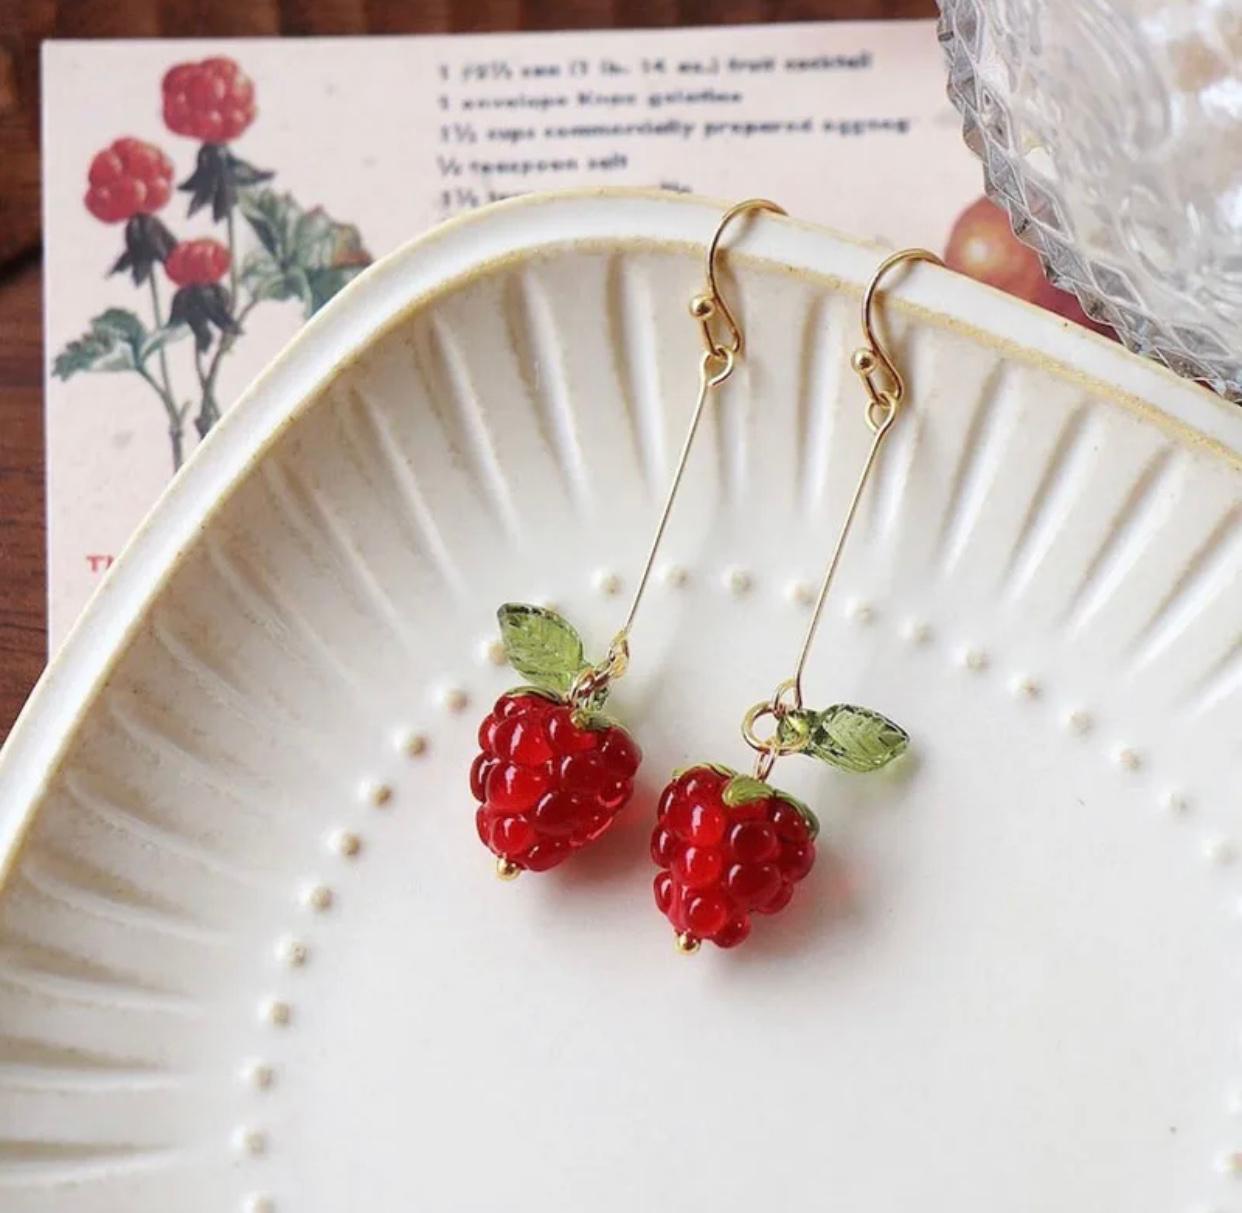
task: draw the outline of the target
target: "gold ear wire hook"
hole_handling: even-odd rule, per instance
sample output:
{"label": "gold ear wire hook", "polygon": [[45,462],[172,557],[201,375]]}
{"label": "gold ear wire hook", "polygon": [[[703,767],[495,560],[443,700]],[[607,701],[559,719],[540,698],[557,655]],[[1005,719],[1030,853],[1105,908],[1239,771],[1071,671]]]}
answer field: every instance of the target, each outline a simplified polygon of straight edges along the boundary
{"label": "gold ear wire hook", "polygon": [[[708,245],[705,264],[706,290],[691,301],[691,315],[699,320],[706,350],[714,359],[725,359],[728,354],[740,355],[743,345],[743,334],[720,291],[716,275],[717,252],[726,229],[735,218],[753,211],[765,211],[786,216],[785,209],[768,199],[756,198],[743,201],[730,208],[722,217]],[[718,315],[728,333],[728,344],[723,344],[713,336],[711,321]]]}
{"label": "gold ear wire hook", "polygon": [[[785,215],[783,208],[766,199],[752,199],[737,204],[725,212],[712,235],[706,254],[706,289],[690,299],[690,314],[700,324],[705,346],[699,361],[699,383],[696,401],[659,517],[624,622],[612,640],[605,660],[598,665],[586,668],[578,675],[568,693],[569,702],[577,709],[607,691],[608,684],[624,673],[629,660],[629,634],[649,583],[656,556],[661,544],[710,393],[730,377],[741,354],[743,339],[739,326],[719,291],[716,270],[722,236],[732,220],[747,212],[763,210]],[[720,316],[728,332],[727,345],[717,341],[712,333],[711,319]]]}
{"label": "gold ear wire hook", "polygon": [[[868,397],[864,417],[873,436],[820,584],[792,678],[781,683],[770,699],[753,706],[742,721],[742,736],[757,753],[755,772],[758,779],[766,779],[778,757],[805,749],[809,739],[805,736],[782,740],[779,729],[780,720],[790,712],[803,709],[803,677],[809,654],[823,614],[825,602],[866,486],[884,438],[890,428],[906,391],[902,377],[877,336],[874,323],[874,306],[879,285],[889,270],[902,263],[922,260],[943,266],[939,258],[925,249],[913,248],[892,254],[879,265],[863,294],[861,315],[864,344],[851,355],[851,367],[861,379]],[[768,738],[757,735],[754,726],[760,719],[773,716],[778,727]],[[877,373],[887,376],[887,385],[877,384]]]}
{"label": "gold ear wire hook", "polygon": [[[911,248],[891,254],[878,267],[865,290],[861,307],[861,325],[865,344],[851,355],[851,367],[861,379],[869,397],[865,419],[873,432],[878,432],[889,425],[905,393],[903,378],[877,336],[874,323],[874,302],[879,285],[889,271],[902,263],[924,261],[943,266],[941,259],[929,251],[921,248]],[[876,386],[877,372],[882,372],[890,382],[888,387]]]}

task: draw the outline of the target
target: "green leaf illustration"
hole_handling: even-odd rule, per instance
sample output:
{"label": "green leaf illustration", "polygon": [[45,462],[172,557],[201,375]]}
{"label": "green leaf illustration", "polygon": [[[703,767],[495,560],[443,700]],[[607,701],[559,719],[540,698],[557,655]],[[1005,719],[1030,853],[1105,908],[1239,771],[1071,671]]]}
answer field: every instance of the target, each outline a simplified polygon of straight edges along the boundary
{"label": "green leaf illustration", "polygon": [[256,299],[300,299],[309,318],[370,263],[370,255],[364,247],[357,226],[336,221],[319,206],[305,211],[289,193],[279,194],[270,189],[242,190],[238,205],[263,247],[249,254],[241,270],[242,282]]}
{"label": "green leaf illustration", "polygon": [[144,362],[153,354],[168,344],[180,340],[189,335],[190,331],[188,326],[180,324],[169,324],[150,332],[142,343],[139,350],[139,362]]}
{"label": "green leaf illustration", "polygon": [[322,307],[358,274],[360,267],[354,266],[326,267],[309,269],[305,274],[309,291],[308,310],[312,315]]}
{"label": "green leaf illustration", "polygon": [[574,628],[560,615],[548,609],[527,604],[507,603],[498,610],[501,636],[510,665],[539,686],[563,694],[568,691],[575,677],[586,665],[582,640]]}
{"label": "green leaf illustration", "polygon": [[87,333],[66,345],[53,362],[53,374],[65,381],[78,372],[102,372],[131,371],[140,368],[151,348],[149,344],[152,336],[137,315],[127,309],[109,308],[92,319]]}
{"label": "green leaf illustration", "polygon": [[282,196],[269,189],[255,191],[243,191],[239,200],[240,210],[251,226],[264,249],[278,264],[288,259],[291,240],[289,225],[290,212],[296,205],[288,194]]}
{"label": "green leaf illustration", "polygon": [[740,774],[734,774],[725,786],[722,796],[724,803],[730,807],[737,807],[754,801],[771,798],[775,793],[770,785],[751,776]]}
{"label": "green leaf illustration", "polygon": [[887,765],[907,749],[910,739],[905,730],[878,712],[852,705],[838,704],[820,713],[806,710],[786,713],[779,725],[779,737],[784,743],[804,742],[801,752],[843,769],[861,773],[877,770]]}

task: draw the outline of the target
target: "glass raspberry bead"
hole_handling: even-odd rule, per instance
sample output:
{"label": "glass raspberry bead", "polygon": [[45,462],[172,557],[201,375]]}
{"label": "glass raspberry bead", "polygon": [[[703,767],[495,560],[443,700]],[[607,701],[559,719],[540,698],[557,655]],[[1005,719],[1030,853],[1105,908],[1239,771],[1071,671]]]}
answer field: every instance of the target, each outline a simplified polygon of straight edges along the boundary
{"label": "glass raspberry bead", "polygon": [[734,773],[700,765],[675,778],[661,793],[651,844],[652,859],[660,869],[653,886],[656,903],[677,934],[679,949],[691,953],[703,939],[725,949],[742,943],[751,931],[750,913],[776,914],[790,902],[796,885],[811,871],[815,856],[813,818],[781,793],[749,778],[736,785],[741,794],[729,792]]}
{"label": "glass raspberry bead", "polygon": [[519,870],[546,871],[605,834],[633,794],[633,777],[641,760],[641,750],[620,726],[591,727],[576,720],[566,704],[553,696],[521,691],[503,695],[478,728],[479,752],[470,768],[470,789],[478,805],[476,816],[480,838],[498,858],[498,871],[507,877]]}

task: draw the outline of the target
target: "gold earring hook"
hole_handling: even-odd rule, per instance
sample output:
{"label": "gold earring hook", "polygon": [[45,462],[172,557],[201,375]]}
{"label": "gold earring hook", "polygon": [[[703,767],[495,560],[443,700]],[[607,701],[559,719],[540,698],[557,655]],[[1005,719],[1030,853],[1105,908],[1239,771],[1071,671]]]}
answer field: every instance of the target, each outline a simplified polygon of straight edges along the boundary
{"label": "gold earring hook", "polygon": [[[780,738],[779,725],[783,715],[803,709],[803,675],[833,579],[870,475],[906,390],[903,378],[877,336],[873,317],[878,287],[887,273],[902,262],[925,261],[944,266],[940,259],[925,249],[911,248],[890,255],[879,265],[863,294],[861,318],[864,343],[850,357],[851,368],[860,376],[868,396],[864,417],[873,436],[833,548],[827,562],[792,678],[781,683],[771,698],[752,707],[743,720],[742,735],[747,744],[758,753],[755,769],[756,778],[766,779],[778,757],[804,749],[809,742],[806,735],[785,741]],[[759,737],[754,728],[759,719],[772,716],[779,727],[768,737]],[[887,385],[876,384],[877,372],[887,377]]]}
{"label": "gold earring hook", "polygon": [[[710,393],[730,377],[741,354],[743,341],[740,329],[719,291],[715,272],[721,239],[730,222],[744,213],[762,210],[785,215],[783,207],[764,199],[751,199],[735,205],[724,213],[709,242],[706,255],[706,289],[691,300],[690,313],[699,322],[706,348],[699,360],[699,382],[697,395],[685,436],[656,526],[624,621],[612,641],[604,661],[582,670],[567,693],[570,704],[577,708],[606,693],[609,684],[624,674],[629,661],[629,635],[648,586],[655,561],[687,466],[688,460]],[[710,322],[715,315],[720,317],[728,332],[727,344],[720,343],[713,336]]]}
{"label": "gold earring hook", "polygon": [[[693,298],[690,305],[691,315],[700,322],[706,351],[715,359],[724,360],[729,354],[738,355],[742,352],[743,335],[719,288],[716,273],[716,267],[719,245],[729,224],[738,217],[754,211],[765,211],[786,216],[785,209],[768,199],[756,198],[737,203],[723,215],[708,245],[705,263],[706,290]],[[713,334],[711,322],[718,315],[727,330],[727,344],[720,343]]]}
{"label": "gold earring hook", "polygon": [[[905,389],[903,378],[877,336],[874,321],[874,303],[879,284],[889,271],[901,264],[917,261],[925,261],[944,267],[941,259],[926,249],[912,248],[893,253],[883,261],[873,275],[864,293],[861,308],[861,324],[865,344],[853,353],[850,360],[851,367],[862,381],[869,397],[866,413],[867,425],[876,433],[890,424],[904,395]],[[876,377],[880,371],[888,378],[888,387],[877,386]]]}

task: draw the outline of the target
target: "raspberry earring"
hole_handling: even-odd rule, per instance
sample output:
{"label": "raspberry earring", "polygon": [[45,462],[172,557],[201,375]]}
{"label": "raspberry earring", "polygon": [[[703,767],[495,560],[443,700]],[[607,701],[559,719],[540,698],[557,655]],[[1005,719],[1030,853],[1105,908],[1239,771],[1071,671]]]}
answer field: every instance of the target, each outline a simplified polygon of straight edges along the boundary
{"label": "raspberry earring", "polygon": [[[654,881],[655,904],[673,925],[679,950],[691,954],[704,939],[726,948],[738,945],[750,934],[752,913],[775,914],[786,906],[814,863],[818,822],[809,807],[766,782],[778,757],[800,752],[851,772],[869,772],[885,766],[908,747],[909,735],[892,721],[869,709],[839,703],[819,712],[804,707],[802,682],[806,663],[838,563],[869,476],[904,396],[903,379],[875,336],[872,319],[875,295],[882,276],[899,263],[923,260],[941,264],[932,253],[913,248],[892,255],[880,265],[865,292],[862,307],[863,346],[852,354],[851,367],[860,376],[868,396],[864,416],[873,438],[826,569],[792,677],[778,685],[771,699],[752,706],[742,721],[742,737],[758,754],[753,775],[743,775],[718,764],[699,764],[675,774],[659,799],[651,854],[660,871]],[[776,724],[771,736],[757,736],[754,726],[767,716]],[[887,379],[887,387],[877,386],[877,374]]]}
{"label": "raspberry earring", "polygon": [[[497,611],[507,662],[532,683],[504,693],[478,728],[479,753],[470,770],[470,788],[477,802],[476,823],[480,839],[495,854],[497,876],[510,880],[524,871],[547,871],[606,832],[631,796],[642,753],[625,729],[602,713],[612,683],[626,673],[630,636],[710,392],[729,379],[742,352],[742,335],[717,286],[716,263],[721,237],[733,219],[756,210],[785,214],[777,204],[755,198],[734,206],[722,216],[707,249],[705,290],[691,300],[690,313],[700,323],[705,349],[700,361],[697,397],[674,474],[629,609],[602,662],[586,662],[582,638],[559,613],[535,605],[507,603]],[[717,319],[726,331],[723,341],[716,338],[711,324]]]}

